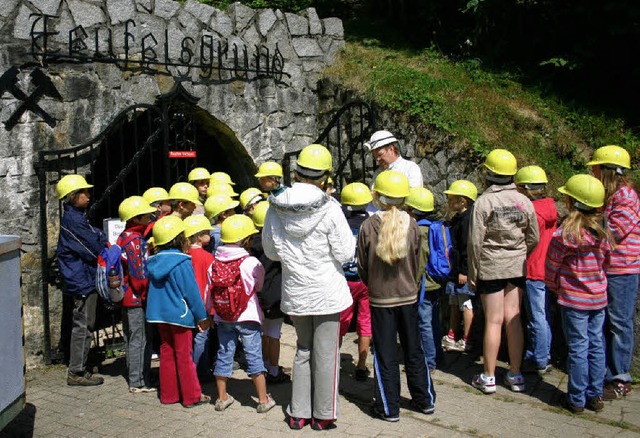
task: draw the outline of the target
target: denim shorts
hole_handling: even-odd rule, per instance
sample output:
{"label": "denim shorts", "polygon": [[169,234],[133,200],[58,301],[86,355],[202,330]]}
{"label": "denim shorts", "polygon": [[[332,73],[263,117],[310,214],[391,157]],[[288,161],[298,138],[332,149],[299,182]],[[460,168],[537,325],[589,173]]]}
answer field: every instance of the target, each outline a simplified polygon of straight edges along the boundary
{"label": "denim shorts", "polygon": [[462,295],[473,296],[476,294],[470,290],[467,283],[460,285],[450,281],[446,283],[445,290],[445,295]]}
{"label": "denim shorts", "polygon": [[217,331],[219,343],[217,358],[215,366],[214,375],[222,377],[231,377],[233,373],[233,361],[237,343],[239,337],[242,341],[243,347],[248,365],[246,373],[250,376],[255,376],[266,371],[263,361],[262,354],[262,348],[261,325],[257,322],[220,322],[217,327]]}

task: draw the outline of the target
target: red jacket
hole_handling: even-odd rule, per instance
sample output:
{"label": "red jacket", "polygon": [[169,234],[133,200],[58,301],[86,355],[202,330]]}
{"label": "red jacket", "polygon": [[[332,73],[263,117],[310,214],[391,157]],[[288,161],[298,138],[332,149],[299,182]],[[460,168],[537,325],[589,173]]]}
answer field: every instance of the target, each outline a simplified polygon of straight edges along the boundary
{"label": "red jacket", "polygon": [[531,253],[527,259],[527,279],[534,280],[544,281],[545,277],[545,261],[550,242],[554,232],[557,228],[558,213],[553,198],[543,198],[532,201],[536,214],[539,232],[539,243]]}
{"label": "red jacket", "polygon": [[146,299],[149,285],[147,266],[148,253],[147,243],[143,236],[146,226],[140,225],[127,224],[127,226],[117,239],[116,243],[121,246],[123,242],[129,241],[124,247],[122,253],[122,262],[124,281],[126,288],[125,295],[121,304],[124,307],[142,307],[143,303]]}
{"label": "red jacket", "polygon": [[190,253],[193,267],[197,284],[198,284],[201,296],[206,307],[209,301],[208,298],[209,292],[206,287],[207,285],[207,277],[209,268],[214,260],[214,256],[209,252],[198,246],[191,246]]}

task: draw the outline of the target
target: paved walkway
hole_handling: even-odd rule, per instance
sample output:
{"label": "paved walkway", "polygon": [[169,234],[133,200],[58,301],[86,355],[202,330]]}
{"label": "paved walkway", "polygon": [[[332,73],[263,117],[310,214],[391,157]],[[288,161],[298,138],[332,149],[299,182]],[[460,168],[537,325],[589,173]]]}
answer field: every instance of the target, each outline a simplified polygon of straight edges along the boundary
{"label": "paved walkway", "polygon": [[[436,414],[428,416],[402,408],[400,423],[389,423],[375,419],[368,414],[373,385],[371,377],[367,382],[356,382],[351,376],[353,368],[352,359],[358,355],[351,332],[345,339],[342,351],[341,390],[341,414],[335,430],[322,433],[334,436],[416,436],[451,437],[461,436],[530,437],[562,436],[567,437],[613,437],[640,436],[640,388],[623,400],[606,403],[606,409],[598,414],[571,415],[556,406],[561,393],[566,389],[566,375],[556,370],[542,379],[536,374],[526,374],[527,392],[523,394],[512,393],[502,385],[494,396],[483,395],[469,385],[471,377],[481,367],[470,356],[457,353],[447,353],[447,365],[433,375],[437,392]],[[284,408],[290,397],[290,384],[275,385],[268,388],[279,405],[267,414],[258,415],[251,397],[254,393],[252,384],[243,371],[236,371],[237,380],[229,381],[229,391],[238,401],[221,414],[208,405],[186,410],[179,405],[164,406],[159,403],[156,394],[129,394],[122,373],[124,360],[120,358],[103,363],[104,386],[83,388],[65,386],[65,368],[57,366],[33,370],[28,373],[27,394],[27,408],[0,433],[0,437],[18,436],[75,437],[129,436],[136,437],[216,436],[235,437],[258,436],[298,436],[318,433],[306,428],[301,431],[291,431],[284,421]],[[282,364],[292,365],[295,343],[295,334],[292,327],[284,326],[282,351]],[[204,386],[204,392],[215,398],[215,385],[211,383]],[[408,395],[403,374],[403,397]],[[404,398],[403,406],[408,406],[408,399]]]}

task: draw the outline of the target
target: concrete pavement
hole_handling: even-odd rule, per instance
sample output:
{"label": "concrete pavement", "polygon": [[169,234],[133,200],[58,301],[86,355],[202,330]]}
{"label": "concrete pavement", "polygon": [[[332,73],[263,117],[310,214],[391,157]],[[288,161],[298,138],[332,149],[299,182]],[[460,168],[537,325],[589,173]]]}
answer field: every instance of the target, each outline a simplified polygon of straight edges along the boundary
{"label": "concrete pavement", "polygon": [[[343,344],[341,378],[341,413],[335,430],[324,432],[316,432],[307,427],[301,431],[291,431],[285,422],[284,410],[290,397],[290,383],[268,387],[278,405],[266,414],[257,414],[251,396],[255,394],[251,381],[242,370],[236,371],[229,383],[229,391],[238,401],[224,412],[216,412],[211,405],[187,409],[177,405],[164,406],[159,403],[156,394],[129,394],[124,376],[124,359],[104,361],[102,368],[105,384],[97,387],[68,387],[65,383],[65,367],[55,366],[30,370],[27,375],[27,408],[0,433],[0,437],[29,436],[63,437],[94,437],[117,436],[135,437],[216,436],[235,437],[258,436],[300,436],[321,433],[336,436],[412,436],[450,437],[463,436],[526,437],[557,436],[566,437],[623,437],[640,436],[640,389],[620,401],[607,402],[604,412],[596,414],[590,412],[579,416],[571,415],[557,406],[561,395],[566,389],[566,375],[556,369],[541,379],[536,373],[526,374],[527,392],[515,393],[501,385],[495,395],[484,395],[470,386],[471,376],[480,369],[480,362],[465,354],[448,352],[445,366],[433,375],[437,393],[436,413],[428,416],[410,410],[406,379],[403,373],[403,406],[400,423],[389,423],[370,417],[369,407],[373,389],[373,379],[359,383],[350,376],[354,367],[352,359],[357,357],[357,348],[353,341],[355,334],[349,332]],[[289,368],[294,360],[295,333],[292,327],[285,325],[283,329],[281,364]],[[215,384],[209,383],[202,389],[215,400]],[[504,367],[500,371],[499,378],[507,371]]]}

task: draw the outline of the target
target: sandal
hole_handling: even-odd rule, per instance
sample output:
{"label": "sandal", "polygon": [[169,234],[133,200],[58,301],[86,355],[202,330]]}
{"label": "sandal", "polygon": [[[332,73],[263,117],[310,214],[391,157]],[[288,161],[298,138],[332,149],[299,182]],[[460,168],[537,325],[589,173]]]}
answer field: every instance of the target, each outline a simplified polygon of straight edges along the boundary
{"label": "sandal", "polygon": [[211,401],[211,397],[207,395],[201,393],[200,400],[195,403],[187,405],[183,405],[184,408],[192,408],[198,406],[204,405],[205,404],[209,404]]}

